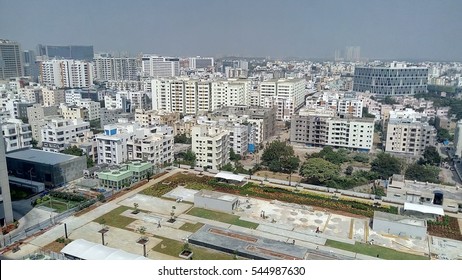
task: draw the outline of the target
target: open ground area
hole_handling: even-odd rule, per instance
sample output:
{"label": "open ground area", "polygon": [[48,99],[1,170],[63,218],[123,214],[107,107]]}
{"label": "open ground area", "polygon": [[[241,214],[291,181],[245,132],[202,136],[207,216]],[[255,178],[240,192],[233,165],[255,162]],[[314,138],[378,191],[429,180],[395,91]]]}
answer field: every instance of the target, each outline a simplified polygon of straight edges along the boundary
{"label": "open ground area", "polygon": [[[185,248],[193,252],[192,259],[232,259],[238,257],[224,247],[218,250],[219,245],[228,243],[222,237],[250,241],[257,236],[265,241],[259,245],[241,244],[243,252],[240,258],[257,255],[266,258],[282,259],[292,257],[304,259],[368,259],[373,258],[396,259],[423,259],[434,258],[461,259],[462,242],[453,241],[438,237],[419,239],[374,232],[370,227],[370,217],[353,213],[342,212],[340,207],[329,209],[328,204],[338,202],[329,200],[325,207],[313,204],[305,203],[301,196],[295,196],[294,202],[287,201],[294,192],[287,192],[282,195],[276,195],[268,189],[260,187],[260,191],[240,187],[228,189],[228,193],[237,196],[239,203],[232,213],[225,213],[213,210],[194,207],[194,194],[201,189],[224,190],[224,185],[210,183],[210,178],[191,171],[177,169],[134,190],[127,192],[112,200],[78,215],[69,217],[60,224],[39,235],[24,240],[18,251],[6,250],[4,254],[12,258],[21,258],[38,250],[48,250],[58,252],[69,241],[63,241],[65,222],[68,230],[68,238],[72,240],[83,239],[138,255],[143,255],[143,246],[136,242],[143,237],[147,237],[146,248],[147,257],[153,259],[179,259],[181,251]],[[218,245],[215,250],[199,244],[189,244],[188,239],[196,235],[198,240],[209,240],[209,233],[197,234],[206,228],[214,227],[215,241]],[[294,251],[287,250],[286,244],[296,244],[298,248]],[[265,242],[274,242],[279,245],[264,247]],[[246,190],[252,195],[245,195],[241,190]],[[261,194],[263,198],[257,198]]]}

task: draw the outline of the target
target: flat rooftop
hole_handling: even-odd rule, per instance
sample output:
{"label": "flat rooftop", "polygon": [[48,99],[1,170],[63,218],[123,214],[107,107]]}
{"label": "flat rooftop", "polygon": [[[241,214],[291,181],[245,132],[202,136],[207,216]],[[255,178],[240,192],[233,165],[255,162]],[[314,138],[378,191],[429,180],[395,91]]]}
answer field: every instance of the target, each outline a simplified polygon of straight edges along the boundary
{"label": "flat rooftop", "polygon": [[194,195],[199,196],[210,198],[211,198],[223,201],[230,202],[236,201],[238,199],[237,196],[235,196],[218,192],[211,191],[207,190],[202,190]]}
{"label": "flat rooftop", "polygon": [[79,157],[60,153],[51,152],[35,149],[28,149],[26,150],[20,150],[11,152],[6,154],[6,158],[21,160],[30,162],[46,164],[53,165],[69,161]]}
{"label": "flat rooftop", "polygon": [[388,221],[398,222],[398,223],[416,226],[422,227],[426,227],[426,221],[421,219],[418,219],[411,217],[399,215],[388,213],[378,211],[374,211],[374,219],[378,219]]}

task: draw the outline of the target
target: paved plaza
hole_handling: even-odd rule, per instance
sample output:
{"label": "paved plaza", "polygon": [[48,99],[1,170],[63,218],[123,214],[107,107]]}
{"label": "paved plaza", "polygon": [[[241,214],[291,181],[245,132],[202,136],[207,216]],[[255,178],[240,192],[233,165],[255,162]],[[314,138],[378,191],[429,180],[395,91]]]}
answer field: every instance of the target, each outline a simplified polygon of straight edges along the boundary
{"label": "paved plaza", "polygon": [[[37,236],[28,238],[20,246],[21,250],[14,252],[10,250],[3,253],[8,257],[19,259],[40,249],[64,235],[63,223],[67,224],[70,239],[83,239],[97,243],[102,243],[102,236],[98,231],[102,228],[101,224],[94,222],[95,219],[121,206],[133,207],[138,204],[139,213],[133,215],[132,210],[127,210],[120,215],[135,219],[125,229],[110,227],[104,237],[105,245],[132,253],[142,255],[143,251],[142,245],[135,243],[143,235],[139,233],[139,228],[144,228],[149,239],[146,248],[148,248],[147,257],[153,259],[177,259],[177,258],[150,250],[161,242],[163,237],[183,242],[190,238],[194,233],[180,229],[183,225],[201,223],[207,225],[195,235],[205,240],[204,232],[212,227],[238,234],[257,237],[264,241],[256,247],[247,247],[257,253],[271,253],[270,245],[265,252],[264,245],[273,240],[285,245],[278,247],[282,256],[289,255],[296,258],[317,259],[370,259],[370,257],[324,246],[327,239],[353,244],[357,242],[366,242],[414,254],[423,255],[431,253],[439,259],[462,259],[462,242],[433,237],[419,239],[376,233],[369,226],[370,219],[347,216],[312,207],[273,200],[273,201],[244,197],[239,197],[240,204],[233,214],[237,215],[243,220],[260,224],[255,230],[189,215],[186,212],[193,207],[194,195],[197,191],[179,186],[165,195],[166,199],[140,194],[139,192],[183,170],[178,169],[150,182],[138,189],[133,190],[82,215],[69,217],[59,224]],[[167,221],[171,216],[172,206],[175,206],[176,221],[172,223]],[[287,251],[286,244],[297,244],[295,251]],[[225,239],[217,243],[225,244]]]}

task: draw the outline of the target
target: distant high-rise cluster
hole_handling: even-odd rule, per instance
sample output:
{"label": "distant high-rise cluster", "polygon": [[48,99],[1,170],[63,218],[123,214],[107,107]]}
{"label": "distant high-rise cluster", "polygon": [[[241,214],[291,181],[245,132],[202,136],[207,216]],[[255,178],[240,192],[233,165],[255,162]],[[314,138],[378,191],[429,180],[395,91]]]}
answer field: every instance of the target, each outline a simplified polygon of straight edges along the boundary
{"label": "distant high-rise cluster", "polygon": [[334,56],[334,60],[337,61],[357,62],[362,60],[361,59],[360,46],[347,46],[344,51],[343,56],[341,50],[335,50]]}

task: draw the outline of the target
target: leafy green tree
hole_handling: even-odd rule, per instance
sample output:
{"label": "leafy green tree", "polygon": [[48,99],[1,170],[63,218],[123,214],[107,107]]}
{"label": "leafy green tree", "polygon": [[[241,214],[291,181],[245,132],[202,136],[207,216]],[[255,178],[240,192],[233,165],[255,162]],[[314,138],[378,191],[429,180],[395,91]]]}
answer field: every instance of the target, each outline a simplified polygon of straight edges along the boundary
{"label": "leafy green tree", "polygon": [[234,168],[231,163],[228,163],[224,165],[221,170],[226,171],[233,172],[234,170]]}
{"label": "leafy green tree", "polygon": [[440,170],[438,167],[430,165],[421,165],[417,163],[416,163],[409,165],[406,170],[405,175],[405,179],[411,180],[415,180],[425,182],[435,183],[439,183],[439,174]]}
{"label": "leafy green tree", "polygon": [[435,146],[427,146],[424,151],[423,156],[419,161],[418,163],[422,165],[426,164],[438,166],[441,163],[442,159]]}
{"label": "leafy green tree", "polygon": [[89,168],[93,167],[95,163],[94,162],[92,158],[88,156],[86,157],[87,161],[86,160],[87,164],[87,168]]}
{"label": "leafy green tree", "polygon": [[191,144],[192,142],[192,138],[186,136],[186,134],[180,134],[175,136],[174,137],[174,143],[176,143]]}
{"label": "leafy green tree", "polygon": [[392,98],[393,97],[388,96],[386,96],[382,101],[383,104],[392,105],[399,103]]}
{"label": "leafy green tree", "polygon": [[32,146],[32,148],[37,149],[38,147],[37,148],[38,142],[37,140],[32,138],[31,142],[30,142]]}
{"label": "leafy green tree", "polygon": [[362,110],[362,114],[363,118],[375,118],[375,115],[369,113],[368,109],[367,107],[363,107]]}
{"label": "leafy green tree", "polygon": [[353,166],[349,165],[349,167],[348,165],[344,173],[349,176],[352,175],[353,171]]}
{"label": "leafy green tree", "polygon": [[289,164],[291,160],[288,160],[292,157],[294,157],[294,151],[292,146],[288,146],[286,142],[276,141],[269,143],[263,152],[262,157],[261,155],[262,164],[268,167],[271,171],[276,172],[284,172],[288,173],[291,168],[289,166],[285,166],[285,164]]}
{"label": "leafy green tree", "polygon": [[437,130],[437,138],[439,142],[444,142],[442,141],[447,140],[452,141],[453,140],[453,136],[451,135],[447,129],[445,129],[441,128]]}
{"label": "leafy green tree", "polygon": [[340,165],[341,164],[350,160],[349,156],[349,152],[345,149],[339,149],[335,152],[332,147],[328,146],[325,146],[319,153],[315,153],[307,156],[307,158],[322,158],[334,164]]}
{"label": "leafy green tree", "polygon": [[379,175],[382,179],[386,179],[390,178],[393,174],[401,174],[402,164],[401,160],[389,154],[383,153],[383,152],[378,154],[371,164],[371,171],[378,173]]}
{"label": "leafy green tree", "polygon": [[359,162],[363,163],[367,163],[369,162],[369,158],[368,154],[360,153],[358,153],[353,156],[353,160]]}
{"label": "leafy green tree", "polygon": [[305,161],[301,167],[300,173],[309,183],[318,184],[324,184],[330,180],[336,177],[340,171],[340,167],[324,159],[320,158],[310,158]]}
{"label": "leafy green tree", "polygon": [[76,146],[69,146],[71,147],[67,147],[64,151],[63,149],[62,153],[76,156],[81,156],[83,155],[83,151],[79,148]]}
{"label": "leafy green tree", "polygon": [[195,165],[196,160],[196,156],[194,152],[191,151],[193,150],[189,150],[184,154],[183,159],[184,161],[192,165]]}
{"label": "leafy green tree", "polygon": [[289,173],[289,187],[291,184],[291,177],[292,173],[296,171],[299,167],[300,163],[300,159],[296,156],[290,156],[292,157],[285,158],[282,163],[282,168],[284,172]]}
{"label": "leafy green tree", "polygon": [[230,149],[230,154],[229,159],[232,161],[237,161],[241,160],[241,156],[239,154],[235,153],[233,148]]}

